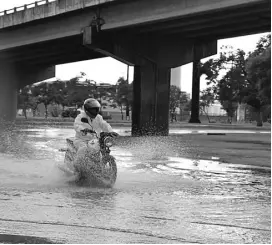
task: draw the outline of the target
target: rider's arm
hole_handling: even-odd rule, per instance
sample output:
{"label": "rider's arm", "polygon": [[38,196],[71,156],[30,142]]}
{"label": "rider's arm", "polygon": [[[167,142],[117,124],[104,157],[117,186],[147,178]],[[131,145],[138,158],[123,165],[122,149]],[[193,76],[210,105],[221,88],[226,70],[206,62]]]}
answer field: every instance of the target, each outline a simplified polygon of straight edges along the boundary
{"label": "rider's arm", "polygon": [[82,129],[83,130],[87,128],[90,128],[88,124],[81,122],[82,115],[80,113],[76,118],[74,122],[74,128],[76,132],[80,133]]}
{"label": "rider's arm", "polygon": [[113,132],[113,130],[111,126],[104,120],[103,121],[103,117],[101,115],[97,115],[99,116],[99,122],[100,128],[101,128],[103,132]]}

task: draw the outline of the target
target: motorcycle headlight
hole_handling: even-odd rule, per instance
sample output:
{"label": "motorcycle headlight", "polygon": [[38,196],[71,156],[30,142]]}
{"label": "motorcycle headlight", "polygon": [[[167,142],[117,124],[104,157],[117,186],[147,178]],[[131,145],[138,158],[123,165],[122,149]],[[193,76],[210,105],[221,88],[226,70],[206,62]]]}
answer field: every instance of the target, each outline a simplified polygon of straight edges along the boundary
{"label": "motorcycle headlight", "polygon": [[110,147],[113,145],[113,141],[112,137],[106,137],[104,140],[104,142],[105,146]]}

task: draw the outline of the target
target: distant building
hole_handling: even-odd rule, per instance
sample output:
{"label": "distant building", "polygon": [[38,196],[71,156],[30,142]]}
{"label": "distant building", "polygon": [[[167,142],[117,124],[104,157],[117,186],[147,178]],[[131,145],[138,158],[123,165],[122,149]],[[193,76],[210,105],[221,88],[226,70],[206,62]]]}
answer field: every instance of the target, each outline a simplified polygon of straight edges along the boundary
{"label": "distant building", "polygon": [[181,88],[181,67],[179,67],[171,69],[171,77],[170,84],[173,85],[177,86],[177,87]]}
{"label": "distant building", "polygon": [[185,95],[186,98],[189,102],[191,94],[184,91],[181,91],[181,95]]}

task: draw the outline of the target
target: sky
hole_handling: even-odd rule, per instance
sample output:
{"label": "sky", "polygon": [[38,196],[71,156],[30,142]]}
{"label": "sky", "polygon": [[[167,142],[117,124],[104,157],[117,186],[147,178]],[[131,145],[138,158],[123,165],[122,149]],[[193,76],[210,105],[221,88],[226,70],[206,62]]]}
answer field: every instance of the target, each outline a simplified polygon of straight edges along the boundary
{"label": "sky", "polygon": [[[102,58],[98,59],[60,65],[56,65],[56,77],[62,79],[69,79],[78,75],[82,72],[86,73],[86,77],[99,83],[103,82],[115,84],[119,77],[127,77],[127,65],[120,62],[111,58]],[[219,52],[219,48],[223,45],[229,45],[236,49],[243,49],[246,53],[255,49],[256,44],[260,37],[266,35],[266,33],[261,34],[218,40],[218,54]],[[190,63],[181,67],[181,90],[191,94],[192,86],[192,63]],[[32,3],[36,0],[0,0],[0,11],[6,10],[26,4]],[[205,79],[203,76],[201,79],[200,90],[205,89],[206,85]],[[129,81],[131,82],[133,79],[133,67],[129,67]],[[216,55],[210,57],[208,58],[216,57]],[[55,0],[48,0],[53,1]]]}

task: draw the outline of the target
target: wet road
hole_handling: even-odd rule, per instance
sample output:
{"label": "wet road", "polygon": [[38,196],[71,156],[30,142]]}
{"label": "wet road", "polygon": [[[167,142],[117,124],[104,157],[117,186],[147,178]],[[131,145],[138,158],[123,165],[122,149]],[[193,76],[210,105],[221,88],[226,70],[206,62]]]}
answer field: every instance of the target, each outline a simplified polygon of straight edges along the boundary
{"label": "wet road", "polygon": [[[112,149],[112,154],[116,157],[118,165],[118,175],[116,185],[111,189],[104,189],[75,186],[65,174],[60,171],[57,166],[62,163],[64,154],[58,150],[65,146],[65,138],[73,136],[75,132],[71,129],[46,128],[48,129],[18,130],[7,131],[1,134],[0,153],[0,242],[15,241],[19,238],[30,242],[33,236],[36,243],[54,242],[65,243],[266,243],[270,244],[271,206],[271,177],[270,168],[259,168],[251,166],[220,163],[217,159],[206,161],[183,158],[172,151],[171,137],[133,139],[129,137],[120,137]],[[120,133],[124,135],[128,134],[125,129],[120,129]],[[185,143],[182,147],[186,150],[190,146]]]}

